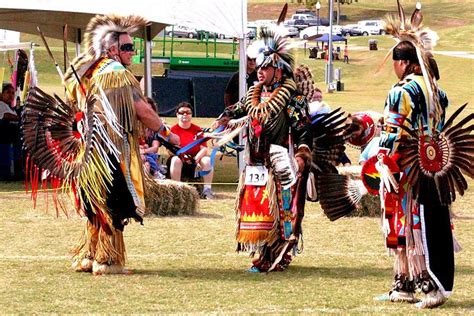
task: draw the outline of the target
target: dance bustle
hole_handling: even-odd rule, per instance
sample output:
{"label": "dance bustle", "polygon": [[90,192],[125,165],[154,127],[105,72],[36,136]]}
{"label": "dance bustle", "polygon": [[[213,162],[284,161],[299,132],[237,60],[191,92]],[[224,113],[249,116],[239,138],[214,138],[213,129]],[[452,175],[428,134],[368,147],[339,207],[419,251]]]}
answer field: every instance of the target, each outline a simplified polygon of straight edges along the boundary
{"label": "dance bustle", "polygon": [[455,113],[447,120],[443,128],[440,132],[435,132],[431,137],[425,134],[424,131],[405,126],[401,126],[409,135],[400,139],[399,152],[403,158],[399,160],[399,164],[402,169],[410,168],[407,174],[408,181],[413,184],[414,190],[414,198],[418,197],[423,187],[423,182],[432,178],[434,179],[440,200],[443,205],[448,205],[456,199],[456,191],[462,196],[467,188],[468,184],[462,173],[474,179],[474,161],[472,158],[474,154],[474,136],[472,133],[474,126],[472,122],[474,117],[474,113],[470,114],[456,124],[453,124],[454,121],[465,108],[467,103],[457,109]]}

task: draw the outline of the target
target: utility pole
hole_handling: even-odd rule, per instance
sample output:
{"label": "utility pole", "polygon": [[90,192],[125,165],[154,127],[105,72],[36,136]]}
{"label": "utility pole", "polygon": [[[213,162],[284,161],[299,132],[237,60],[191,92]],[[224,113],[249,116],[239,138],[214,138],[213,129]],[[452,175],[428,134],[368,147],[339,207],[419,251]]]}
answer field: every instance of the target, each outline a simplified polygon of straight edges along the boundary
{"label": "utility pole", "polygon": [[330,0],[329,10],[330,14],[330,18],[329,21],[330,25],[330,29],[328,43],[329,44],[328,51],[328,62],[326,65],[325,81],[328,86],[328,91],[329,93],[333,92],[333,77],[334,79],[333,72],[333,45],[332,41],[333,29],[332,30],[333,22],[333,2],[334,1]]}

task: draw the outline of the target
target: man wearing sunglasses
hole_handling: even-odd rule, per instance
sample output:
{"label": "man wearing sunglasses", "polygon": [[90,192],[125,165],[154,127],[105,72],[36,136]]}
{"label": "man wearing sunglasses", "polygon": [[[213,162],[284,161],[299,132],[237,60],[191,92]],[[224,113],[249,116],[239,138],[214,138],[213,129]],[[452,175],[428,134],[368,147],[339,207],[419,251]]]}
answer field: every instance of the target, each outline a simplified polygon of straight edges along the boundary
{"label": "man wearing sunglasses", "polygon": [[116,45],[112,45],[109,49],[108,53],[109,57],[119,62],[124,66],[131,66],[132,58],[135,54],[135,49],[132,38],[129,34],[125,33],[118,33],[118,40]]}
{"label": "man wearing sunglasses", "polygon": [[74,250],[73,268],[77,271],[92,272],[96,274],[125,273],[125,246],[123,236],[123,227],[133,219],[142,223],[144,211],[144,186],[139,148],[139,138],[142,124],[154,131],[162,131],[165,127],[158,115],[145,100],[135,76],[127,69],[135,52],[130,34],[149,23],[140,16],[97,15],[88,24],[84,38],[85,47],[84,52],[71,63],[77,74],[79,81],[71,68],[64,76],[69,99],[81,105],[86,96],[91,94],[96,96],[95,108],[115,124],[104,124],[103,127],[113,144],[104,144],[105,148],[116,147],[119,152],[118,159],[109,153],[112,167],[107,166],[106,175],[90,175],[84,176],[89,183],[79,191],[81,206],[88,219],[82,241]]}

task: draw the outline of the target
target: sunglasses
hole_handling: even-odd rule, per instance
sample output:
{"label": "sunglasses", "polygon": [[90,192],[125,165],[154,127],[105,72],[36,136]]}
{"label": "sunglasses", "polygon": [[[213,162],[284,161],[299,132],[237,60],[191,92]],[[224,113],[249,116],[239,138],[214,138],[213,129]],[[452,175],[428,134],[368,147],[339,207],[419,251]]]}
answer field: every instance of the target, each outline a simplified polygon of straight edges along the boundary
{"label": "sunglasses", "polygon": [[250,62],[256,62],[256,59],[254,58],[247,58],[247,61]]}
{"label": "sunglasses", "polygon": [[125,52],[134,52],[135,50],[134,44],[130,43],[125,43],[120,46],[120,51]]}
{"label": "sunglasses", "polygon": [[190,111],[180,111],[178,112],[177,113],[177,114],[182,115],[190,115],[193,113]]}

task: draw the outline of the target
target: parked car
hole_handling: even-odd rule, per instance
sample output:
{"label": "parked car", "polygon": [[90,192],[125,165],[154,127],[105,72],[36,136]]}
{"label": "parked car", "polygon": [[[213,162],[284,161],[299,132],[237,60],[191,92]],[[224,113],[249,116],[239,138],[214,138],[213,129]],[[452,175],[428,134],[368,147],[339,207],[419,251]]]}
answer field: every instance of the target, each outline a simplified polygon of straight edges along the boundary
{"label": "parked car", "polygon": [[333,25],[332,28],[332,33],[338,35],[342,35],[342,26],[338,25]]}
{"label": "parked car", "polygon": [[309,27],[308,26],[305,21],[305,20],[300,19],[298,20],[293,20],[291,19],[284,22],[284,25],[288,27],[294,27],[298,29],[299,30],[301,30],[307,27]]}
{"label": "parked car", "polygon": [[297,9],[295,13],[298,14],[303,14],[316,16],[316,13],[313,11],[309,9]]}
{"label": "parked car", "polygon": [[302,39],[306,40],[316,35],[320,34],[329,33],[329,27],[323,26],[310,26],[312,27],[308,27],[301,31],[299,37]]}
{"label": "parked car", "polygon": [[180,26],[176,25],[174,26],[170,26],[166,27],[166,34],[171,37],[173,36],[176,37],[186,37],[191,39],[193,38],[197,38],[198,34],[197,30],[183,26]]}
{"label": "parked car", "polygon": [[277,24],[275,20],[264,19],[260,19],[262,20],[257,20],[254,22],[257,27],[272,27]]}
{"label": "parked car", "polygon": [[299,29],[293,26],[284,25],[280,25],[274,27],[275,32],[279,34],[284,37],[288,37],[292,38],[294,37],[298,37],[299,33]]}
{"label": "parked car", "polygon": [[314,16],[315,15],[305,14],[293,14],[291,18],[291,19],[286,22],[287,25],[296,27],[301,30],[309,26],[316,26],[319,24],[321,24],[321,20]]}
{"label": "parked car", "polygon": [[256,35],[257,31],[257,27],[255,26],[247,26],[246,31],[246,37],[251,40],[255,38],[257,34]]}
{"label": "parked car", "polygon": [[348,36],[358,36],[362,35],[362,32],[358,24],[350,24],[342,26],[342,35],[347,37]]}
{"label": "parked car", "polygon": [[207,37],[208,39],[212,39],[216,38],[221,39],[229,39],[234,37],[230,36],[229,36],[222,33],[209,32],[205,31],[197,31],[199,40],[200,39],[204,39]]}
{"label": "parked car", "polygon": [[358,25],[362,33],[362,35],[366,36],[371,35],[385,35],[385,31],[384,28],[385,26],[383,21],[381,20],[364,20],[358,22]]}

